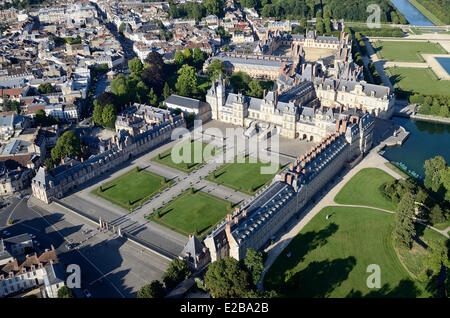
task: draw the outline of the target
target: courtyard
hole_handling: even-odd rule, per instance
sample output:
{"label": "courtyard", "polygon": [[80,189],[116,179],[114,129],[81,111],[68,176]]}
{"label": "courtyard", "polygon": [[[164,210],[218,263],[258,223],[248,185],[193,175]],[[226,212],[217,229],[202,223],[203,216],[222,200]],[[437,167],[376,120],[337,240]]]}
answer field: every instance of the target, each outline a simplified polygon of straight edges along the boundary
{"label": "courtyard", "polygon": [[[189,173],[196,169],[201,165],[205,163],[205,161],[209,159],[208,155],[214,156],[216,152],[215,147],[207,143],[196,141],[188,140],[175,145],[175,146],[168,150],[164,152],[159,154],[151,159],[151,161],[159,163],[169,167],[174,168],[183,172]],[[188,159],[180,162],[172,157],[174,154],[179,155]],[[186,148],[189,153],[185,153]]]}
{"label": "courtyard", "polygon": [[376,41],[371,43],[379,59],[383,59],[388,61],[407,62],[425,62],[425,61],[421,54],[445,54],[447,53],[443,47],[438,43],[426,42],[404,41]]}
{"label": "courtyard", "polygon": [[269,167],[271,163],[264,163],[260,160],[254,157],[246,156],[244,160],[241,155],[240,159],[237,157],[231,162],[226,164],[216,171],[210,174],[207,178],[208,180],[242,192],[251,195],[255,194],[262,187],[271,182],[276,173],[281,169],[281,165],[277,163],[278,167],[276,172],[269,174],[262,174],[262,167]]}
{"label": "courtyard", "polygon": [[200,239],[202,238],[232,210],[232,204],[227,201],[198,190],[192,188],[182,193],[172,201],[163,206],[162,208],[152,213],[148,219],[184,235],[194,234]]}
{"label": "courtyard", "polygon": [[146,201],[159,192],[171,185],[172,181],[168,180],[165,178],[145,170],[139,170],[135,168],[113,180],[97,188],[90,193],[92,193],[109,201],[127,210],[131,210],[138,206],[142,205]]}

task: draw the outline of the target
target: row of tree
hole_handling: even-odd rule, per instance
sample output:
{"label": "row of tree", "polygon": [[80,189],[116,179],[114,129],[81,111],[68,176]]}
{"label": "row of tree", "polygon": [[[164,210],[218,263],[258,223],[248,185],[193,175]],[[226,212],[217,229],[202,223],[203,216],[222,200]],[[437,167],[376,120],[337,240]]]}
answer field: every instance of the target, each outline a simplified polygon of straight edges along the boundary
{"label": "row of tree", "polygon": [[443,23],[446,25],[450,24],[450,1],[448,0],[415,0],[418,2],[433,14]]}
{"label": "row of tree", "polygon": [[174,1],[169,1],[170,6],[167,12],[171,18],[183,18],[199,20],[204,17],[211,15],[215,15],[221,18],[224,14],[225,4],[225,0],[206,0],[199,3],[190,1],[183,4],[177,3]]}
{"label": "row of tree", "polygon": [[450,117],[450,96],[436,95],[427,95],[417,93],[409,96],[409,102],[413,104],[418,104],[422,105],[419,108],[418,113],[426,115],[430,115],[448,118]]}
{"label": "row of tree", "polygon": [[273,17],[280,20],[285,19],[294,20],[298,20],[302,18],[310,18],[317,17],[330,19],[331,18],[341,19],[342,18],[348,21],[362,21],[366,22],[371,12],[366,11],[369,4],[379,4],[381,14],[380,18],[382,22],[394,22],[391,20],[395,18],[395,22],[400,22],[406,24],[407,22],[403,15],[395,8],[389,0],[323,0],[318,3],[314,0],[274,0],[270,1],[266,0],[239,0],[242,6],[252,8],[257,8],[263,17]]}

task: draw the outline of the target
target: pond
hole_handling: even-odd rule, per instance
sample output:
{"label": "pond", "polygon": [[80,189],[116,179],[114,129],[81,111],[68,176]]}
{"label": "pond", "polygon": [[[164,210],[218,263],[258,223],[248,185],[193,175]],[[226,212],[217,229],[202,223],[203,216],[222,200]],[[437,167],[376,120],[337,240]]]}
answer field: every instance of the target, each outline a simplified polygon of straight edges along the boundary
{"label": "pond", "polygon": [[407,118],[393,117],[392,119],[398,124],[404,127],[410,134],[408,138],[401,147],[394,147],[386,148],[383,156],[390,161],[400,162],[406,165],[408,169],[414,171],[423,178],[425,174],[423,166],[426,159],[439,155],[443,156],[447,163],[450,163],[450,125],[422,121],[412,120]]}

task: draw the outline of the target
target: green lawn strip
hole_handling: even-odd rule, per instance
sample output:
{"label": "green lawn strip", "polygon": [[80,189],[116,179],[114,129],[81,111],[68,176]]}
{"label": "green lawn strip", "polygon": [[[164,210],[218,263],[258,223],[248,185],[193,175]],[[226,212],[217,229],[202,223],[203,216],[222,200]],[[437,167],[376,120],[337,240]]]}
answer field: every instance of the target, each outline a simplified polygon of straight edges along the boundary
{"label": "green lawn strip", "polygon": [[448,52],[438,43],[425,42],[397,41],[377,41],[372,43],[375,50],[376,48],[378,58],[389,61],[406,62],[426,62],[420,54],[447,54]]}
{"label": "green lawn strip", "polygon": [[[254,194],[262,187],[270,183],[274,176],[282,169],[281,165],[274,174],[261,174],[261,167],[267,166],[271,163],[264,163],[258,159],[246,157],[245,163],[237,163],[237,157],[232,160],[234,161],[226,164],[222,167],[209,175],[206,179],[213,182],[250,195]],[[252,159],[257,161],[255,163],[251,163]]]}
{"label": "green lawn strip", "polygon": [[[264,287],[268,290],[275,289],[284,297],[425,297],[429,295],[424,290],[422,284],[410,276],[401,263],[393,247],[392,234],[394,219],[394,215],[376,210],[363,208],[335,207],[326,207],[319,212],[292,240],[271,266],[265,277]],[[367,267],[372,264],[377,264],[381,270],[381,289],[369,289],[366,283],[368,276]],[[332,215],[327,221],[326,215]]]}
{"label": "green lawn strip", "polygon": [[404,91],[407,91],[430,95],[436,94],[441,95],[450,95],[450,81],[446,80],[438,80],[437,77],[431,69],[415,68],[410,68],[392,67],[385,70],[395,88],[398,88]]}
{"label": "green lawn strip", "polygon": [[100,187],[92,191],[92,193],[105,199],[128,210],[132,210],[136,207],[141,205],[159,192],[168,187],[175,181],[172,180],[166,183],[166,178],[152,173],[148,171],[144,170],[137,172],[136,169],[132,169],[123,175],[101,186],[104,191],[100,191]]}
{"label": "green lawn strip", "polygon": [[438,26],[446,25],[441,20],[425,7],[422,4],[415,0],[407,0],[415,7],[426,17],[434,24]]}
{"label": "green lawn strip", "polygon": [[[205,163],[203,156],[206,147],[211,144],[206,143],[202,143],[194,140],[191,144],[191,163],[183,163],[185,162],[178,163],[174,163],[172,159],[172,151],[173,147],[170,149],[152,158],[151,161],[157,162],[164,165],[171,167],[184,172],[189,173],[196,169],[201,165]],[[194,156],[194,150],[201,145],[202,152],[202,156],[201,158],[202,162],[194,162],[196,158]],[[213,156],[217,153],[215,148],[211,151]],[[185,152],[182,150],[180,150],[180,156]]]}
{"label": "green lawn strip", "polygon": [[200,240],[229,213],[231,212],[230,202],[198,190],[193,195],[189,190],[184,192],[168,204],[151,214],[148,219],[171,229],[179,233],[187,236],[193,232]]}
{"label": "green lawn strip", "polygon": [[334,199],[335,202],[340,204],[357,205],[362,205],[395,211],[396,205],[382,193],[382,189],[387,182],[394,180],[394,178],[382,170],[375,168],[366,168],[361,170],[351,178],[339,192]]}
{"label": "green lawn strip", "polygon": [[402,177],[406,179],[412,177],[414,177],[402,169],[398,167],[396,163],[392,162],[386,162],[385,165],[393,171],[397,173],[402,176]]}

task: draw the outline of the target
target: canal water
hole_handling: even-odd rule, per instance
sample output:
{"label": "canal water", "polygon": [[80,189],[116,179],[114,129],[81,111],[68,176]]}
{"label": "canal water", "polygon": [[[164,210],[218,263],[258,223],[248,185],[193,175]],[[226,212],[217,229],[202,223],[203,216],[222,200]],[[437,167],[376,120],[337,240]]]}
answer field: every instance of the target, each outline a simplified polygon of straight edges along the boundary
{"label": "canal water", "polygon": [[436,57],[437,62],[443,67],[446,72],[450,75],[450,57]]}
{"label": "canal water", "polygon": [[407,169],[414,171],[423,178],[425,174],[423,166],[426,160],[435,156],[440,155],[450,164],[450,125],[421,121],[417,121],[412,119],[397,117],[393,117],[392,120],[406,129],[410,134],[408,138],[402,146],[386,148],[383,155],[387,160],[402,163],[406,165]]}
{"label": "canal water", "polygon": [[396,8],[402,13],[411,25],[418,26],[436,26],[416,8],[407,0],[391,0],[391,1]]}

